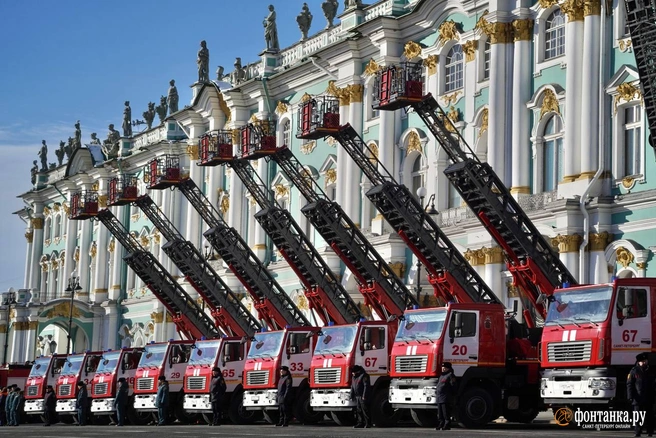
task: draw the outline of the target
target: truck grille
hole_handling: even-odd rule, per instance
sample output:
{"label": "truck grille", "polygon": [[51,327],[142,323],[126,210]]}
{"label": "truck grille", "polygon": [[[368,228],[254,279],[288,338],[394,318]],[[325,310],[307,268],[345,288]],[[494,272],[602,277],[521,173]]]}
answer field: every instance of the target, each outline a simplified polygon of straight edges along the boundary
{"label": "truck grille", "polygon": [[341,368],[317,368],[314,372],[314,377],[315,383],[320,384],[338,384],[341,380]]}
{"label": "truck grille", "polygon": [[204,377],[189,377],[188,376],[187,381],[186,389],[191,390],[204,390],[205,388],[206,380],[208,380]]}
{"label": "truck grille", "polygon": [[29,385],[27,389],[27,395],[30,396],[36,396],[38,392],[38,386],[36,385]]}
{"label": "truck grille", "polygon": [[154,387],[154,378],[141,378],[137,379],[137,390],[152,390]]}
{"label": "truck grille", "polygon": [[269,378],[269,371],[248,371],[247,374],[247,385],[264,385],[268,384]]}
{"label": "truck grille", "polygon": [[395,366],[396,372],[403,373],[421,373],[425,372],[427,368],[428,356],[426,355],[419,355],[417,356],[399,356],[395,358]]}
{"label": "truck grille", "polygon": [[58,396],[67,396],[71,395],[71,389],[72,385],[70,384],[63,384],[58,387]]}
{"label": "truck grille", "polygon": [[591,356],[591,347],[592,343],[589,339],[588,341],[574,342],[559,342],[549,343],[547,351],[548,355],[548,362],[580,362],[589,361]]}
{"label": "truck grille", "polygon": [[93,386],[93,394],[96,395],[103,394],[103,395],[107,393],[108,384],[106,383],[98,383]]}

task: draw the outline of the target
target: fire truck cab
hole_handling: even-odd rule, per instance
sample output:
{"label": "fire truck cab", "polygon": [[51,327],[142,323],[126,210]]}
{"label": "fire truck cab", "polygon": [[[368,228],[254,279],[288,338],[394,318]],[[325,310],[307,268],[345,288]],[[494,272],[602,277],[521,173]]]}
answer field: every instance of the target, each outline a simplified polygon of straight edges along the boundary
{"label": "fire truck cab", "polygon": [[270,423],[277,422],[277,404],[276,400],[279,371],[282,366],[287,366],[293,379],[293,387],[295,404],[293,408],[294,416],[303,423],[318,422],[324,414],[314,412],[310,405],[310,391],[309,380],[310,366],[316,340],[316,334],[320,329],[316,327],[292,327],[283,330],[257,333],[251,341],[251,345],[244,366],[244,388],[243,405],[246,410],[262,410],[266,420]]}
{"label": "fire truck cab", "polygon": [[57,400],[56,411],[60,414],[73,414],[77,412],[76,405],[76,401],[77,383],[81,381],[88,387],[93,380],[98,366],[102,358],[103,352],[88,352],[81,354],[74,353],[65,357],[56,386],[56,392]]}
{"label": "fire truck cab", "polygon": [[129,398],[127,414],[132,424],[143,424],[143,418],[141,421],[135,416],[133,404],[133,388],[137,367],[144,348],[124,348],[116,351],[109,350],[103,354],[100,361],[93,380],[91,388],[91,395],[92,399],[91,410],[92,414],[101,416],[114,415],[116,411],[114,405],[118,387],[118,379],[122,377],[125,378],[129,386]]}

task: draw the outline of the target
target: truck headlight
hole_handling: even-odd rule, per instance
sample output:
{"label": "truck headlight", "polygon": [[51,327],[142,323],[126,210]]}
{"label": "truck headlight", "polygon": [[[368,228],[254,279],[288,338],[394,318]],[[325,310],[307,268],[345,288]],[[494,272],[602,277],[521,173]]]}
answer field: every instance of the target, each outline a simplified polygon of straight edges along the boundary
{"label": "truck headlight", "polygon": [[595,389],[606,390],[611,390],[615,389],[616,385],[615,381],[611,379],[603,378],[598,379],[589,379],[589,388]]}

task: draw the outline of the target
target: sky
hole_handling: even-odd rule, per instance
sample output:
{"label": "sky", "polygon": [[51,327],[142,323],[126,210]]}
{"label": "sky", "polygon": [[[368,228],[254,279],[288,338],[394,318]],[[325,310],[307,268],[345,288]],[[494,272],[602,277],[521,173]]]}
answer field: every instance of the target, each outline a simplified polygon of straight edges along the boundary
{"label": "sky", "polygon": [[[83,143],[88,143],[93,131],[102,139],[107,138],[108,124],[113,123],[120,129],[124,100],[130,100],[133,119],[140,118],[149,101],[159,103],[160,96],[167,93],[169,80],[175,78],[182,108],[191,102],[191,84],[197,80],[196,56],[201,40],[206,40],[210,55],[210,77],[214,80],[217,66],[224,65],[226,73],[232,71],[235,57],[241,57],[243,65],[257,61],[259,54],[266,48],[262,23],[271,4],[275,5],[280,45],[283,49],[299,41],[301,36],[295,18],[301,11],[303,0],[195,0],[189,3],[170,0],[22,0],[18,1],[0,0],[0,17],[4,18],[0,31],[0,188],[0,270],[0,292],[23,287],[26,255],[25,224],[13,213],[25,205],[17,196],[31,190],[30,171],[44,138],[49,148],[48,162],[57,161],[54,152],[60,141],[74,135],[76,121],[80,119]],[[323,0],[306,0],[314,19],[309,34],[314,35],[327,25],[320,6]],[[340,0],[339,15],[343,10],[344,1]]]}

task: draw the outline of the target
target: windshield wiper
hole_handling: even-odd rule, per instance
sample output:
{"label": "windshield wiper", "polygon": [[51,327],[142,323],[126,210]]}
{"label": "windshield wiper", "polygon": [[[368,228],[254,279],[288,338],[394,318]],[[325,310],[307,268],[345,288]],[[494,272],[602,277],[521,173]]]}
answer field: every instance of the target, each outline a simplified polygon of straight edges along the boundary
{"label": "windshield wiper", "polygon": [[572,323],[576,326],[580,328],[580,325],[575,322],[574,318],[564,318],[560,320],[563,321],[568,321]]}
{"label": "windshield wiper", "polygon": [[584,321],[582,322],[588,323],[594,326],[597,326],[598,328],[598,324],[592,321],[590,320],[592,319],[580,318],[573,318],[579,321]]}
{"label": "windshield wiper", "polygon": [[552,320],[554,321],[549,321],[545,322],[545,326],[552,324],[555,324],[559,326],[559,327],[564,329],[565,327],[556,320]]}

